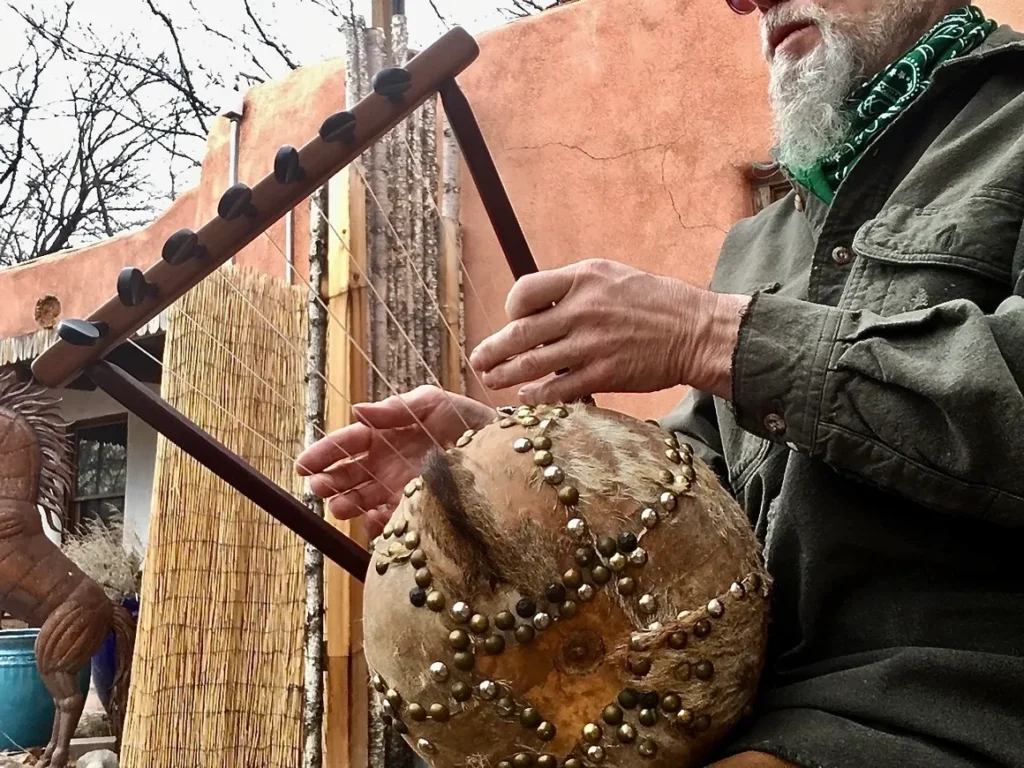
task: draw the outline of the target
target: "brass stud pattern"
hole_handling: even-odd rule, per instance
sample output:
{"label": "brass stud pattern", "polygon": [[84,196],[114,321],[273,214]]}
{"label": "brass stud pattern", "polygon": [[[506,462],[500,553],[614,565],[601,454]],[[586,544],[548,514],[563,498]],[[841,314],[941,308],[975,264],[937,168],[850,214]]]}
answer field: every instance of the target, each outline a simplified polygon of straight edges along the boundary
{"label": "brass stud pattern", "polygon": [[426,720],[427,716],[427,711],[423,706],[417,703],[410,703],[407,709],[408,717],[414,721],[419,722]]}
{"label": "brass stud pattern", "polygon": [[716,619],[721,618],[725,612],[725,605],[717,598],[712,600],[708,603],[707,610],[709,615]]}
{"label": "brass stud pattern", "polygon": [[609,557],[608,565],[612,571],[618,573],[624,570],[627,565],[627,558],[621,553],[617,553],[610,558]]}
{"label": "brass stud pattern", "polygon": [[515,627],[516,621],[511,612],[507,611],[500,611],[495,617],[495,626],[499,629],[503,631],[511,630]]}
{"label": "brass stud pattern", "polygon": [[420,542],[420,536],[418,532],[413,531],[406,534],[404,538],[404,542],[407,549],[411,550],[415,550],[418,546]]}
{"label": "brass stud pattern", "polygon": [[552,444],[551,438],[546,435],[539,435],[533,439],[533,445],[535,449],[545,451],[551,450]]}
{"label": "brass stud pattern", "polygon": [[536,427],[540,422],[538,418],[531,415],[520,417],[519,422],[522,426],[531,427]]}
{"label": "brass stud pattern", "polygon": [[705,682],[711,679],[714,673],[714,668],[712,662],[708,660],[700,660],[694,666],[694,674],[697,679]]}
{"label": "brass stud pattern", "polygon": [[540,612],[533,618],[533,623],[536,628],[541,631],[548,629],[552,623],[552,619],[549,613]]}
{"label": "brass stud pattern", "polygon": [[418,749],[423,752],[429,754],[436,754],[436,749],[432,743],[425,739],[422,738],[418,740],[417,745]]}
{"label": "brass stud pattern", "polygon": [[533,449],[533,442],[528,438],[518,438],[513,444],[513,449],[518,453],[527,453]]}
{"label": "brass stud pattern", "polygon": [[583,727],[582,734],[585,740],[591,743],[595,743],[600,741],[603,735],[602,729],[596,723],[588,723]]}
{"label": "brass stud pattern", "polygon": [[605,755],[603,748],[597,745],[594,745],[588,748],[587,753],[588,758],[595,763],[599,763],[603,762]]}
{"label": "brass stud pattern", "polygon": [[472,690],[468,684],[461,681],[456,681],[451,688],[451,694],[454,699],[459,702],[464,702],[469,700],[472,695]]}
{"label": "brass stud pattern", "polygon": [[627,596],[634,594],[636,588],[634,579],[627,577],[617,580],[617,589],[620,594]]}
{"label": "brass stud pattern", "polygon": [[706,619],[701,619],[693,626],[693,635],[699,639],[705,639],[711,634],[712,628],[711,622]]}
{"label": "brass stud pattern", "polygon": [[429,707],[428,714],[430,718],[436,722],[447,722],[450,718],[450,713],[448,709],[444,704],[438,703],[434,703]]}
{"label": "brass stud pattern", "polygon": [[645,708],[640,711],[639,718],[640,723],[646,727],[652,727],[657,723],[658,719],[657,711],[652,708]]}
{"label": "brass stud pattern", "polygon": [[484,634],[489,628],[490,623],[487,617],[481,614],[474,614],[470,619],[469,623],[470,629],[474,634]]}
{"label": "brass stud pattern", "polygon": [[688,709],[680,709],[676,715],[677,722],[682,725],[687,727],[693,724],[695,717],[693,712]]}
{"label": "brass stud pattern", "polygon": [[645,594],[640,599],[639,604],[642,611],[649,614],[656,612],[658,607],[657,600],[653,595]]}
{"label": "brass stud pattern", "polygon": [[737,582],[732,584],[729,591],[731,596],[736,599],[742,599],[746,596],[746,591],[743,585]]}
{"label": "brass stud pattern", "polygon": [[578,489],[573,486],[565,485],[559,489],[558,494],[559,501],[564,505],[570,507],[574,506],[578,503],[580,498]]}
{"label": "brass stud pattern", "polygon": [[677,449],[671,448],[665,451],[665,455],[668,460],[675,464],[680,464],[682,460],[680,453]]}
{"label": "brass stud pattern", "polygon": [[452,649],[456,651],[463,651],[469,648],[471,640],[468,634],[462,630],[453,630],[449,636],[449,644]]}
{"label": "brass stud pattern", "polygon": [[432,573],[426,568],[420,568],[415,572],[414,579],[418,587],[426,588],[430,586],[432,582]]}
{"label": "brass stud pattern", "polygon": [[443,594],[437,591],[433,591],[428,594],[426,602],[428,608],[435,612],[440,612],[444,610],[446,602]]}
{"label": "brass stud pattern", "polygon": [[637,735],[636,729],[632,725],[625,723],[618,727],[616,734],[619,741],[626,744],[630,744],[636,741]]}
{"label": "brass stud pattern", "polygon": [[389,568],[389,561],[377,559],[375,563],[375,569],[378,575],[384,576]]}
{"label": "brass stud pattern", "polygon": [[641,513],[641,520],[645,528],[652,529],[656,527],[659,523],[657,512],[649,507],[643,509]]}
{"label": "brass stud pattern", "polygon": [[472,441],[471,437],[468,437],[464,435],[458,439],[456,443],[456,447],[463,448],[469,445]]}
{"label": "brass stud pattern", "polygon": [[406,533],[408,529],[408,520],[404,517],[394,521],[394,533],[396,536],[400,536]]}
{"label": "brass stud pattern", "polygon": [[578,613],[578,603],[570,600],[561,604],[559,611],[561,619],[568,620],[574,618]]}
{"label": "brass stud pattern", "polygon": [[547,467],[553,463],[554,459],[550,451],[544,450],[539,450],[534,453],[533,460],[535,465],[539,467]]}
{"label": "brass stud pattern", "polygon": [[486,680],[481,682],[478,686],[481,698],[488,701],[494,700],[498,695],[499,689],[496,683],[490,680]]}
{"label": "brass stud pattern", "polygon": [[409,561],[412,567],[417,568],[422,568],[426,566],[427,559],[425,552],[421,549],[415,549],[412,553]]}
{"label": "brass stud pattern", "polygon": [[616,726],[622,723],[624,714],[622,710],[619,706],[613,704],[606,706],[602,713],[602,720],[609,725]]}

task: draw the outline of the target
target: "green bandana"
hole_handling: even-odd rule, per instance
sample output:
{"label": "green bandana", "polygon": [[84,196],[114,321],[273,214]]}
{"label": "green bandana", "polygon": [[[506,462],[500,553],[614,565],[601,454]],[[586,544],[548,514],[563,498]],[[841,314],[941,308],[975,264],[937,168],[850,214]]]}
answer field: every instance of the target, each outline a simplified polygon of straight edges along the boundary
{"label": "green bandana", "polygon": [[950,13],[928,32],[904,56],[854,92],[848,101],[854,115],[849,137],[838,149],[831,152],[812,167],[804,169],[789,169],[794,178],[826,203],[831,204],[835,191],[873,139],[930,86],[933,72],[939,64],[971,51],[983,42],[997,26],[995,22],[986,20],[981,10],[973,6],[967,6]]}

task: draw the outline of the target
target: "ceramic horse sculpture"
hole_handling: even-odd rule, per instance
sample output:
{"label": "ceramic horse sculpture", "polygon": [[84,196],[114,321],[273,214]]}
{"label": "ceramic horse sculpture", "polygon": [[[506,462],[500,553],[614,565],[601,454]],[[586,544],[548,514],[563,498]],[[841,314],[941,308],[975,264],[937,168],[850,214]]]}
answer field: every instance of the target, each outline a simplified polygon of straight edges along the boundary
{"label": "ceramic horse sculpture", "polygon": [[20,383],[12,373],[0,374],[0,609],[40,630],[35,647],[37,665],[43,681],[57,705],[52,736],[38,765],[44,768],[66,768],[70,745],[86,702],[78,683],[78,674],[113,631],[116,644],[116,670],[112,696],[111,721],[119,742],[127,698],[135,630],[134,622],[127,610],[111,601],[100,586],[74,565],[44,533],[40,508],[52,527],[64,508],[72,478],[67,428],[57,408],[57,401],[34,383]]}

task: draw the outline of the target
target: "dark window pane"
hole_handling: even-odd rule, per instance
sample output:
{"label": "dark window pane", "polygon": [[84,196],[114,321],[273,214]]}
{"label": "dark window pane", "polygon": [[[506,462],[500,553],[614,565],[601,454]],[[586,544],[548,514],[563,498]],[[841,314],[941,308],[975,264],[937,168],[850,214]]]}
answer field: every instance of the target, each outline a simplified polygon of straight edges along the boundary
{"label": "dark window pane", "polygon": [[80,509],[80,526],[84,529],[85,525],[92,521],[100,521],[107,526],[116,521],[123,522],[124,497],[106,499],[99,499],[83,502]]}
{"label": "dark window pane", "polygon": [[127,461],[127,426],[126,421],[98,426],[78,429],[78,475],[76,485],[78,499],[99,496],[123,496],[125,492]]}

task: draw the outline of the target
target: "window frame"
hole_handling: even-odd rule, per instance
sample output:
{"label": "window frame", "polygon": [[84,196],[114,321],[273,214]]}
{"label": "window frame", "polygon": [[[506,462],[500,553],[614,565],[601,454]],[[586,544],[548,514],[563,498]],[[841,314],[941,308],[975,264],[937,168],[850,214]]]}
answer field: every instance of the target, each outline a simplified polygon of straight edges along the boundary
{"label": "window frame", "polygon": [[[108,499],[121,499],[122,514],[126,513],[125,506],[127,495],[129,434],[128,413],[124,412],[98,417],[78,420],[70,424],[68,429],[72,442],[73,486],[69,489],[69,496],[67,505],[68,515],[65,525],[67,532],[80,533],[82,508],[87,502]],[[123,424],[125,439],[125,488],[121,494],[111,494],[107,493],[78,495],[79,477],[79,451],[81,433],[89,430]]]}

